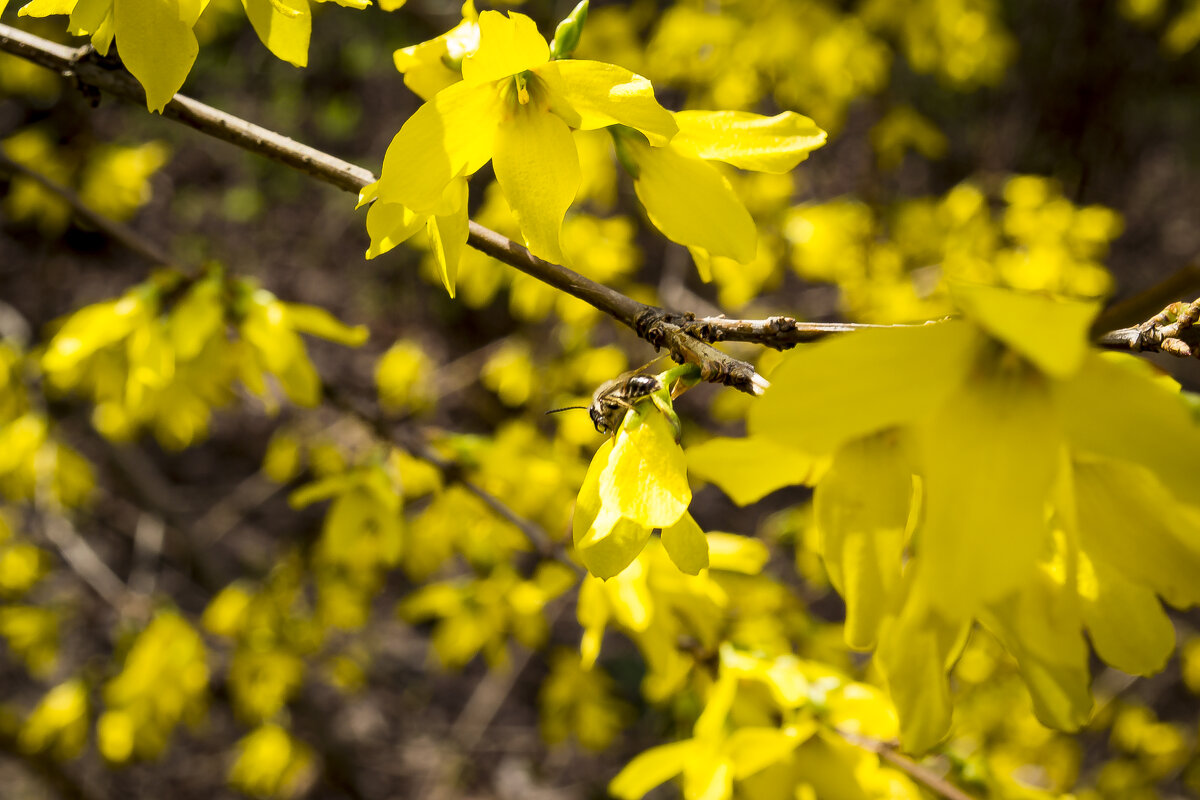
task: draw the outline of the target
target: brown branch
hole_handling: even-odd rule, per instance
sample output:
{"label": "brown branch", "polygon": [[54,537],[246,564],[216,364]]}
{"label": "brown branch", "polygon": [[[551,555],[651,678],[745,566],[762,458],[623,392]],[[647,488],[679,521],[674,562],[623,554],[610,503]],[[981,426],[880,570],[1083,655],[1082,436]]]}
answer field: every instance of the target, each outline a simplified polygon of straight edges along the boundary
{"label": "brown branch", "polygon": [[686,334],[707,342],[719,342],[724,341],[752,343],[782,350],[801,344],[815,342],[830,335],[870,329],[922,326],[926,323],[887,325],[837,322],[802,322],[788,316],[774,316],[763,319],[729,319],[722,316],[696,317],[687,314],[670,317]]}
{"label": "brown branch", "polygon": [[[638,301],[560,265],[536,257],[523,246],[471,220],[467,244],[544,283],[588,303],[628,327],[655,347],[666,347],[675,361],[699,365],[703,380],[721,383],[758,395],[765,386],[751,365],[714,349],[711,342],[737,341],[784,349],[835,334],[885,326],[844,323],[804,323],[783,315],[760,320],[732,320],[672,313]],[[354,194],[376,179],[370,171],[177,93],[161,113],[201,132],[276,161]],[[0,25],[0,49],[64,74],[92,92],[100,90],[143,105],[146,99],[142,87],[117,61],[101,58],[89,47],[75,49],[56,44],[6,25]],[[1163,352],[1180,356],[1200,353],[1200,340],[1191,321],[1179,325],[1173,334],[1168,325],[1151,322],[1098,335],[1097,344],[1104,348]]]}
{"label": "brown branch", "polygon": [[929,790],[948,800],[975,800],[971,796],[937,773],[902,754],[891,744],[838,728],[834,729],[849,743],[876,754],[882,760],[903,772]]}
{"label": "brown branch", "polygon": [[0,169],[33,181],[68,204],[77,216],[152,263],[159,265],[172,265],[173,261],[167,253],[156,244],[144,238],[130,227],[102,215],[87,206],[77,194],[40,173],[10,158],[0,149]]}
{"label": "brown branch", "polygon": [[542,528],[523,518],[493,495],[466,478],[460,465],[442,458],[424,442],[399,430],[383,415],[364,410],[342,390],[335,386],[325,384],[324,389],[325,397],[332,405],[357,419],[371,430],[380,440],[391,443],[413,456],[434,466],[446,481],[456,483],[485,503],[494,513],[520,530],[534,547],[540,556],[557,559],[581,572],[579,565],[571,561]]}
{"label": "brown branch", "polygon": [[42,509],[42,529],[47,539],[58,549],[64,560],[77,576],[120,615],[141,619],[147,616],[150,610],[150,598],[132,590],[121,580],[77,531],[63,513]]}
{"label": "brown branch", "polygon": [[1131,350],[1135,352],[1159,352],[1181,357],[1200,357],[1200,327],[1196,326],[1200,318],[1200,301],[1172,303],[1150,319],[1138,325],[1101,334],[1098,338],[1098,345],[1111,349]]}
{"label": "brown branch", "polygon": [[[562,266],[539,259],[521,245],[472,221],[469,229],[468,244],[510,266],[587,303],[634,330],[640,336],[656,346],[667,346],[675,360],[699,365],[706,380],[721,382],[755,394],[751,367],[662,322],[667,312],[633,299]],[[177,93],[163,110],[163,116],[180,121],[201,132],[289,166],[343,190],[355,193],[376,180],[370,171]],[[90,47],[69,49],[6,25],[0,25],[0,49],[72,77],[81,85],[144,105],[146,95],[134,77],[116,62],[98,57]]]}

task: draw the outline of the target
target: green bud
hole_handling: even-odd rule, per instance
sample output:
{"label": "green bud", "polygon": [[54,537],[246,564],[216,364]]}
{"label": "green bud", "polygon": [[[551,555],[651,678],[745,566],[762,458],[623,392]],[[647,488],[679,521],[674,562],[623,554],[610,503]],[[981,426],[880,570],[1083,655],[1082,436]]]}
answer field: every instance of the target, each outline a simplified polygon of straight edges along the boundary
{"label": "green bud", "polygon": [[581,0],[567,17],[560,22],[556,29],[554,38],[550,45],[551,59],[569,58],[578,45],[586,21],[589,4],[589,0]]}

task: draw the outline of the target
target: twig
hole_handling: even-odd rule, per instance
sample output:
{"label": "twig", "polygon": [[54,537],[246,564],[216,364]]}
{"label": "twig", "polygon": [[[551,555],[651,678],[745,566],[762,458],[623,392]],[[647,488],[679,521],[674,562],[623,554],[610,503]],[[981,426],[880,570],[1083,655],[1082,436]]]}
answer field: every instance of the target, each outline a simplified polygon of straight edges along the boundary
{"label": "twig", "polygon": [[1139,325],[1102,334],[1099,338],[1099,345],[1113,349],[1127,349],[1137,352],[1148,351],[1159,352],[1181,357],[1200,356],[1200,329],[1196,326],[1200,318],[1200,299],[1191,303],[1177,302],[1169,305],[1153,317]]}
{"label": "twig", "polygon": [[23,177],[35,182],[67,203],[77,215],[132,251],[142,256],[153,264],[164,265],[172,265],[173,261],[167,253],[156,244],[144,238],[130,227],[102,215],[88,207],[76,193],[52,180],[44,175],[10,158],[0,150],[0,169]]}
{"label": "twig", "polygon": [[357,419],[365,425],[380,439],[393,444],[417,458],[430,464],[440,472],[444,480],[456,483],[485,503],[496,514],[520,530],[541,556],[558,559],[578,570],[579,566],[568,559],[562,551],[540,527],[523,518],[493,495],[466,478],[460,465],[443,459],[425,443],[394,428],[393,424],[382,415],[365,411],[338,387],[326,384],[324,388],[326,399],[334,406]]}
{"label": "twig", "polygon": [[948,800],[974,800],[971,795],[966,793],[940,775],[902,754],[891,744],[845,730],[835,729],[847,742],[878,755],[880,759],[900,770],[931,791]]}
{"label": "twig", "polygon": [[148,513],[142,513],[139,517],[135,528],[133,564],[131,568],[128,583],[129,590],[139,595],[147,597],[153,593],[156,582],[165,533],[165,523],[161,517]]}
{"label": "twig", "polygon": [[[82,782],[69,773],[64,763],[43,752],[28,752],[20,746],[15,731],[3,730],[0,734],[0,751],[22,764],[31,773],[44,783],[50,796],[66,800],[101,800],[102,795],[95,794]],[[10,785],[9,791],[17,792]]]}
{"label": "twig", "polygon": [[[551,286],[584,301],[636,331],[638,335],[657,346],[668,346],[674,359],[700,365],[704,379],[721,382],[754,394],[753,367],[716,350],[663,322],[666,311],[639,302],[560,265],[537,258],[523,246],[471,220],[467,244]],[[161,113],[205,133],[286,165],[354,194],[376,179],[370,171],[177,93]],[[80,84],[135,102],[145,103],[143,87],[128,72],[111,61],[98,58],[90,48],[69,49],[6,25],[0,25],[0,49],[75,78]]]}
{"label": "twig", "polygon": [[[489,728],[533,658],[534,650],[520,648],[504,670],[489,670],[478,683],[452,725],[449,732],[450,738],[469,756],[476,752]],[[431,771],[425,782],[427,788],[416,793],[426,800],[445,800],[448,794],[448,787],[446,783],[431,785],[435,777]],[[547,623],[552,627],[568,606],[560,596],[547,612]]]}
{"label": "twig", "polygon": [[802,322],[788,316],[774,316],[763,319],[728,319],[722,316],[697,318],[689,315],[678,315],[669,318],[689,335],[707,342],[734,341],[757,344],[781,350],[788,349],[798,344],[811,343],[831,335],[871,329],[884,329],[922,326],[928,323],[894,324],[890,325],[834,322]]}
{"label": "twig", "polygon": [[43,532],[59,551],[71,569],[107,603],[123,616],[142,616],[149,611],[147,598],[130,590],[78,533],[66,517],[57,513],[42,511]]}
{"label": "twig", "polygon": [[[801,323],[785,315],[764,320],[727,320],[722,317],[697,318],[644,304],[560,265],[536,257],[523,246],[471,220],[469,227],[468,244],[501,262],[585,302],[627,326],[656,347],[666,347],[675,361],[699,365],[703,380],[722,383],[753,394],[762,392],[752,366],[710,347],[714,341],[742,341],[783,349],[831,335],[880,326],[844,323]],[[163,110],[163,116],[183,122],[201,132],[286,165],[346,191],[356,193],[376,179],[370,171],[177,93]],[[145,94],[138,81],[115,61],[98,58],[89,46],[77,49],[61,46],[11,27],[0,24],[0,49],[72,77],[82,85],[135,102],[144,103]],[[1195,354],[1200,343],[1180,335],[1156,334],[1162,326],[1146,323],[1136,328],[1127,328],[1098,335],[1098,346],[1113,349],[1156,350],[1176,355]],[[1193,330],[1190,322],[1180,329]]]}

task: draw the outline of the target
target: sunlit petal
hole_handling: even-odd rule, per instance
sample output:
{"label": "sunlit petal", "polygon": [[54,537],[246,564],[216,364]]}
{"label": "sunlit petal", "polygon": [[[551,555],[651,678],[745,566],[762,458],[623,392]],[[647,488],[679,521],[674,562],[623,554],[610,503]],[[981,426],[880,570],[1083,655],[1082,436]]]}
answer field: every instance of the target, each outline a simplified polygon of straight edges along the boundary
{"label": "sunlit petal", "polygon": [[548,110],[530,104],[518,108],[511,118],[500,124],[495,137],[494,165],[496,177],[519,224],[526,244],[536,256],[559,263],[563,261],[559,238],[564,215],[575,197],[580,181],[580,168],[573,138],[566,124]]}
{"label": "sunlit petal", "polygon": [[364,257],[371,259],[392,249],[412,236],[424,224],[426,216],[416,214],[402,205],[377,201],[368,209],[366,223],[367,231],[372,241]]}
{"label": "sunlit petal", "polygon": [[496,126],[500,118],[501,99],[494,86],[459,83],[447,87],[418,109],[392,140],[385,156],[378,194],[383,201],[402,204],[415,211],[428,213],[441,201],[444,188],[453,178],[472,174],[491,158]]}
{"label": "sunlit petal", "polygon": [[636,161],[639,173],[635,181],[635,190],[652,223],[670,239],[686,246],[702,248],[712,254],[729,257],[743,263],[753,260],[756,251],[757,231],[754,222],[726,179],[712,166],[701,160],[684,155],[672,147],[654,148],[643,143],[627,141],[626,146]]}
{"label": "sunlit petal", "polygon": [[771,117],[740,111],[683,111],[673,115],[680,131],[671,144],[702,159],[719,160],[742,169],[779,173],[790,171],[812,151],[825,143],[827,134],[810,119],[790,111]]}
{"label": "sunlit petal", "polygon": [[546,63],[534,71],[549,87],[552,104],[562,101],[579,115],[579,121],[567,120],[574,127],[587,131],[615,124],[623,124],[641,131],[654,146],[664,145],[674,136],[678,128],[670,113],[656,101],[651,83],[645,78],[621,67],[606,63],[584,60],[562,60]]}
{"label": "sunlit petal", "polygon": [[499,80],[549,62],[549,45],[538,31],[535,22],[523,13],[511,12],[507,17],[499,11],[483,11],[479,18],[479,48],[463,60],[462,71],[464,81],[471,84]]}
{"label": "sunlit petal", "polygon": [[445,202],[450,208],[445,212],[429,218],[427,226],[431,249],[438,264],[439,273],[450,296],[455,297],[455,285],[462,252],[468,238],[469,226],[467,203],[467,180],[459,178],[451,182],[446,191],[447,198]]}

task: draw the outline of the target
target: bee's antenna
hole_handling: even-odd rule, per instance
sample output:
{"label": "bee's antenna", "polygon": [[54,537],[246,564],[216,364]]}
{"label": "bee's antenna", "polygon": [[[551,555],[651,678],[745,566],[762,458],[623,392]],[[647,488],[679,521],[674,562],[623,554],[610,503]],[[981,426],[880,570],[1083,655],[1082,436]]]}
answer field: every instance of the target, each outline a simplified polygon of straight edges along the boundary
{"label": "bee's antenna", "polygon": [[588,410],[590,407],[580,406],[573,406],[569,407],[565,407],[553,409],[546,411],[544,415],[548,415],[568,410]]}

